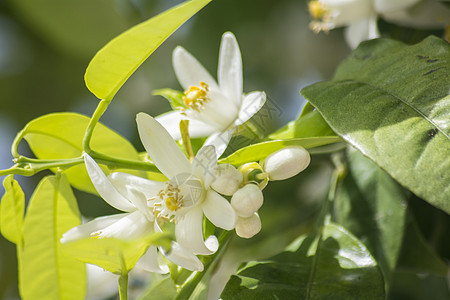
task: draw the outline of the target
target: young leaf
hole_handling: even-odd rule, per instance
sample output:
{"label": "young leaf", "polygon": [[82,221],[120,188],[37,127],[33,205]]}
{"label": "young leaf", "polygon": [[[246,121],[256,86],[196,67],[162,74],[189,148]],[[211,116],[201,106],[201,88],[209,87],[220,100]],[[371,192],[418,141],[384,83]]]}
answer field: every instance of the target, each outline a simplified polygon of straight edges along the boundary
{"label": "young leaf", "polygon": [[407,206],[406,195],[402,187],[371,161],[363,156],[359,151],[354,150],[349,153],[349,170],[342,184],[337,191],[334,203],[334,215],[336,222],[343,226],[362,241],[376,258],[385,279],[387,290],[392,278],[392,274],[396,267],[402,244],[407,212]]}
{"label": "young leaf", "polygon": [[62,245],[63,252],[84,262],[94,264],[99,266],[106,270],[118,275],[127,274],[135,265],[141,256],[147,251],[148,247],[152,245],[170,247],[171,235],[160,233],[155,233],[145,237],[130,241],[119,240],[113,238],[85,239],[72,242]]}
{"label": "young leaf", "polygon": [[85,264],[80,262],[75,259],[64,254],[61,250],[60,240],[63,233],[80,224],[80,216],[75,198],[68,182],[64,175],[46,176],[39,184],[31,198],[24,223],[23,235],[24,243],[20,264],[20,281],[21,295],[24,300],[33,299],[84,299],[86,288],[86,271]]}
{"label": "young leaf", "polygon": [[395,179],[416,194],[438,208],[450,213],[450,187],[450,99],[450,47],[448,43],[435,37],[431,36],[418,44],[411,46],[385,39],[374,40],[362,43],[339,67],[333,80],[316,84],[303,89],[302,93],[321,113],[332,129],[386,171]]}
{"label": "young leaf", "polygon": [[180,108],[180,107],[185,108],[186,106],[183,101],[184,93],[179,91],[167,88],[165,89],[161,89],[153,91],[153,95],[158,95],[164,97],[169,103],[172,109],[172,110],[176,110]]}
{"label": "young leaf", "polygon": [[[89,117],[74,113],[55,113],[42,116],[29,122],[22,131],[24,139],[27,141],[31,149],[36,156],[41,159],[60,159],[80,157],[83,150],[82,143],[85,131],[89,121]],[[131,144],[124,138],[112,130],[100,123],[98,123],[94,130],[93,137],[91,141],[91,147],[95,150],[115,157],[134,160],[140,160],[139,154]],[[68,179],[71,184],[78,189],[95,194],[96,192],[86,171],[84,163],[74,166],[65,171]],[[136,172],[135,175],[142,175],[143,172]]]}
{"label": "young leaf", "polygon": [[341,141],[340,137],[334,136],[327,136],[325,137],[297,138],[285,140],[280,140],[268,141],[251,145],[240,149],[235,152],[227,157],[220,160],[220,163],[227,163],[232,164],[238,166],[248,162],[258,161],[263,159],[272,153],[285,147],[295,145],[301,146],[305,148],[311,148],[334,143]]}
{"label": "young leaf", "polygon": [[323,226],[321,239],[312,236],[303,236],[298,239],[284,252],[261,262],[250,262],[236,274],[232,276],[221,296],[223,300],[232,299],[277,299],[385,299],[384,285],[383,278],[376,262],[362,243],[340,226],[331,223]]}
{"label": "young leaf", "polygon": [[0,204],[0,230],[3,236],[20,247],[23,244],[22,239],[23,224],[25,205],[25,196],[18,182],[13,179],[13,175],[8,175],[5,179],[3,183],[5,189],[5,193],[2,198]]}
{"label": "young leaf", "polygon": [[144,22],[133,27],[112,40],[97,53],[91,61],[86,71],[85,78],[86,85],[91,92],[100,99],[104,99],[110,101],[125,82],[144,61],[179,27],[212,0],[192,0],[185,2],[162,13]]}
{"label": "young leaf", "polygon": [[285,126],[274,133],[268,136],[269,139],[278,139],[276,140],[299,138],[311,137],[330,136],[334,136],[336,135],[325,121],[317,110],[312,111],[302,116],[298,119],[290,122]]}

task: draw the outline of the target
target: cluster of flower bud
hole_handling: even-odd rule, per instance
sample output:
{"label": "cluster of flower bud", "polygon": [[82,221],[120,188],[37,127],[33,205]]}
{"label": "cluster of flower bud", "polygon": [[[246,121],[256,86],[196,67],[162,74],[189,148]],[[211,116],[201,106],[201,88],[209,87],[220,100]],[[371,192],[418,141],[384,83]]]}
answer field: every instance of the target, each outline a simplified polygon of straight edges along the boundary
{"label": "cluster of flower bud", "polygon": [[222,164],[217,167],[215,175],[215,179],[212,184],[212,188],[223,195],[231,196],[230,202],[238,217],[235,229],[238,236],[245,238],[250,238],[257,234],[261,229],[261,221],[258,212],[264,201],[262,190],[265,188],[269,181],[282,180],[295,176],[306,168],[310,162],[310,156],[307,150],[299,146],[290,146],[271,154],[259,163],[255,162],[247,163],[241,166],[237,169],[233,166],[229,164]]}

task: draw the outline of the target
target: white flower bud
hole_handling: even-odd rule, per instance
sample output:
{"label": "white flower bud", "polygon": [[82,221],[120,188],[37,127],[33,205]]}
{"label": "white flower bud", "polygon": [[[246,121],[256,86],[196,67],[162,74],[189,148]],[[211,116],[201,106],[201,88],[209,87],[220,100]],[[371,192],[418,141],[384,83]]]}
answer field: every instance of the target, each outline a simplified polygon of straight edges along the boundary
{"label": "white flower bud", "polygon": [[247,184],[236,192],[231,199],[231,205],[235,211],[238,216],[246,218],[251,216],[262,206],[263,202],[263,196],[262,192],[258,186],[254,184]]}
{"label": "white flower bud", "polygon": [[250,238],[257,234],[261,230],[262,224],[261,226],[261,221],[259,216],[256,212],[247,218],[238,217],[238,220],[235,229],[237,235],[243,238]]}
{"label": "white flower bud", "polygon": [[229,164],[221,164],[216,168],[215,175],[215,179],[211,185],[213,189],[220,193],[224,195],[230,196],[234,194],[238,189],[243,180],[243,176],[241,172],[240,172],[233,166]]}
{"label": "white flower bud", "polygon": [[283,180],[292,177],[296,175],[302,171],[309,165],[310,161],[310,156],[308,151],[302,147],[298,146],[290,146],[269,155],[261,164],[264,170],[269,176],[269,180]]}

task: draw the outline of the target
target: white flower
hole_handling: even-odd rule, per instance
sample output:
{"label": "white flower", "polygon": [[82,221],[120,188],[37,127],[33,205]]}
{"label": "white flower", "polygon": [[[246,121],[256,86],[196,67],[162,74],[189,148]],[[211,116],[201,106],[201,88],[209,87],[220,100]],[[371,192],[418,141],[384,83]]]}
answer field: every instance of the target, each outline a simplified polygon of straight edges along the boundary
{"label": "white flower", "polygon": [[213,189],[222,194],[228,196],[232,196],[239,188],[243,180],[243,176],[242,173],[230,164],[220,164],[216,169],[215,174],[215,178],[211,185]]}
{"label": "white flower", "polygon": [[255,211],[255,213],[251,215],[252,216],[246,218],[240,217],[238,217],[238,221],[235,228],[236,232],[237,235],[243,238],[250,238],[257,234],[261,230],[262,226],[261,221],[259,215]]}
{"label": "white flower", "polygon": [[[361,41],[376,38],[380,36],[377,26],[377,17],[380,15],[392,22],[397,22],[401,24],[416,25],[420,27],[443,27],[449,15],[445,6],[439,4],[435,1],[419,0],[314,0],[307,3],[310,13],[314,20],[310,24],[311,29],[317,32],[330,30],[337,27],[348,26],[345,31],[345,37],[348,43],[352,48],[356,48]],[[439,13],[432,15],[426,12],[431,10]],[[436,9],[439,5],[440,10]]]}
{"label": "white flower", "polygon": [[177,242],[183,247],[195,254],[209,255],[218,249],[218,240],[213,235],[204,242],[202,229],[203,219],[203,214],[216,226],[229,231],[234,228],[237,221],[237,217],[229,201],[210,188],[211,184],[214,179],[215,170],[217,166],[217,157],[213,146],[207,146],[200,149],[191,164],[176,143],[162,125],[149,115],[140,112],[137,116],[138,131],[142,142],[150,157],[157,167],[166,177],[172,179],[153,197],[149,198],[149,204],[158,220],[171,220],[175,222],[175,233]]}
{"label": "white flower", "polygon": [[173,65],[178,80],[185,91],[184,103],[187,108],[180,111],[174,111],[162,115],[156,118],[169,132],[174,139],[180,139],[179,122],[184,119],[189,120],[189,132],[191,137],[204,137],[209,136],[204,145],[215,145],[217,155],[220,156],[224,151],[236,127],[246,122],[265,104],[266,96],[264,92],[253,92],[243,95],[242,63],[240,51],[236,39],[232,33],[227,32],[223,35],[220,49],[218,71],[218,83],[198,61],[182,47],[177,47],[173,53]]}
{"label": "white flower", "polygon": [[[61,242],[64,243],[90,237],[93,238],[103,238],[108,237],[120,239],[129,240],[144,236],[160,230],[153,212],[147,205],[147,199],[157,194],[160,190],[164,188],[165,183],[152,181],[128,174],[119,172],[106,176],[98,165],[88,154],[84,155],[86,167],[91,180],[97,191],[104,200],[113,207],[126,213],[107,216],[97,218],[85,224],[75,227],[63,234]],[[152,272],[165,273],[169,271],[161,256],[161,252],[170,260],[186,269],[198,271],[203,270],[203,265],[197,257],[176,242],[172,242],[172,248],[170,253],[165,253],[161,247],[158,252],[156,246],[150,246],[147,252],[142,256],[138,262],[140,267]]]}
{"label": "white flower", "polygon": [[238,216],[241,217],[247,218],[251,216],[262,206],[263,202],[263,194],[260,188],[255,184],[250,184],[252,183],[246,185],[240,189],[232,196],[231,203],[232,206]]}
{"label": "white flower", "polygon": [[261,166],[268,175],[269,180],[282,180],[287,179],[296,175],[305,169],[310,163],[310,156],[308,151],[302,147],[298,146],[290,146],[275,152],[271,154],[263,160],[260,164]]}

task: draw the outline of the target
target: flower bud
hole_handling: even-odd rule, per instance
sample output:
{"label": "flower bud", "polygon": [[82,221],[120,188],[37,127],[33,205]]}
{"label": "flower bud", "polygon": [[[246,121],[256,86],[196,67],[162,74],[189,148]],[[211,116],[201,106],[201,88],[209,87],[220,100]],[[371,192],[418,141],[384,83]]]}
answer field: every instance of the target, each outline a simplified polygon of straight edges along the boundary
{"label": "flower bud", "polygon": [[243,238],[250,238],[257,234],[261,229],[262,225],[258,213],[255,212],[254,214],[247,218],[238,217],[238,220],[235,229],[237,235]]}
{"label": "flower bud", "polygon": [[283,180],[292,177],[296,175],[302,171],[309,165],[310,161],[310,156],[308,151],[302,147],[298,146],[290,146],[269,155],[261,164],[264,170],[269,176],[269,180]]}
{"label": "flower bud", "polygon": [[240,172],[233,166],[229,164],[221,164],[216,168],[215,175],[215,179],[211,185],[213,189],[220,193],[224,195],[231,196],[237,191],[243,180],[243,176],[241,172]]}
{"label": "flower bud", "polygon": [[262,206],[263,202],[263,196],[262,192],[258,186],[254,184],[247,184],[236,192],[231,199],[231,205],[235,211],[238,216],[246,218],[251,216]]}
{"label": "flower bud", "polygon": [[239,167],[239,171],[243,174],[243,180],[244,184],[251,183],[257,184],[261,190],[264,189],[268,182],[268,176],[264,171],[262,167],[257,163],[255,162],[250,162],[252,163],[247,163]]}

